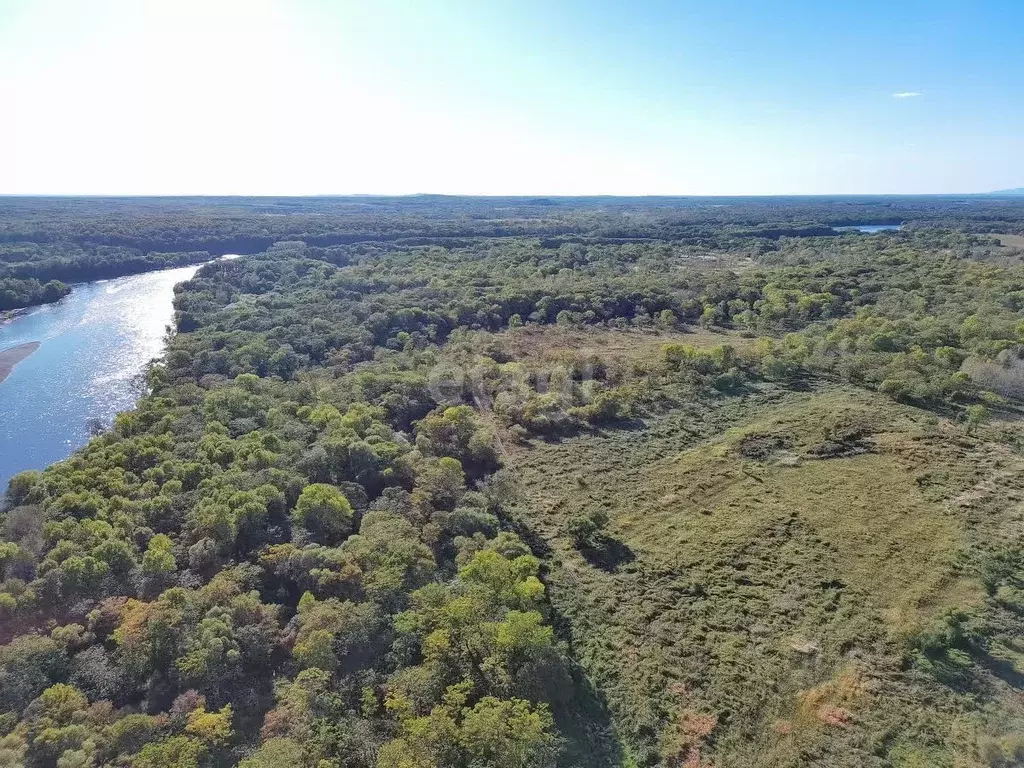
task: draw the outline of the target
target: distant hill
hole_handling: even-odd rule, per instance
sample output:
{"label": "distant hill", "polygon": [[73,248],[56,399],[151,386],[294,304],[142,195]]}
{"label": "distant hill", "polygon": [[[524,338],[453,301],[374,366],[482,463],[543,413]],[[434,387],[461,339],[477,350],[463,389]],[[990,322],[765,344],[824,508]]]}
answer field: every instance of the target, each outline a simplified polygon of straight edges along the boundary
{"label": "distant hill", "polygon": [[1008,189],[995,191],[989,194],[998,195],[1024,195],[1024,187],[1020,187],[1018,188]]}

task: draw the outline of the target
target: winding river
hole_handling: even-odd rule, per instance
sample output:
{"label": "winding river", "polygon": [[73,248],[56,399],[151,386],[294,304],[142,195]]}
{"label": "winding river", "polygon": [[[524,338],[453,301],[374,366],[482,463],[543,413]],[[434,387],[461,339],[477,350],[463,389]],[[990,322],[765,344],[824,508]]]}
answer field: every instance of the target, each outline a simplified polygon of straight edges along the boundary
{"label": "winding river", "polygon": [[162,353],[167,325],[172,321],[173,286],[192,277],[199,267],[189,266],[74,286],[73,292],[58,303],[33,309],[0,326],[0,353],[19,347],[9,358],[17,361],[6,378],[0,377],[0,494],[14,474],[27,469],[40,469],[65,458],[87,442],[96,425],[109,425],[116,413],[132,408],[143,390],[142,375],[148,362]]}

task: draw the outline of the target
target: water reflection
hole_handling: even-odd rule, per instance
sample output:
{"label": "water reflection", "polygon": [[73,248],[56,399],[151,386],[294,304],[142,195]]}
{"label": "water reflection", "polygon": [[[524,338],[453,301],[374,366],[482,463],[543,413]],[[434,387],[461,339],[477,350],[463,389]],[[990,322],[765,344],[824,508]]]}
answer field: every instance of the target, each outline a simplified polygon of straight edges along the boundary
{"label": "water reflection", "polygon": [[40,349],[20,363],[0,387],[0,489],[17,472],[32,468],[39,469],[64,458],[84,444],[97,424],[108,424],[118,412],[131,408],[141,392],[141,376],[147,363],[163,350],[165,330],[172,318],[173,286],[195,275],[197,265],[74,286],[72,294],[55,305],[40,307],[0,327],[0,351],[31,341],[41,341]]}

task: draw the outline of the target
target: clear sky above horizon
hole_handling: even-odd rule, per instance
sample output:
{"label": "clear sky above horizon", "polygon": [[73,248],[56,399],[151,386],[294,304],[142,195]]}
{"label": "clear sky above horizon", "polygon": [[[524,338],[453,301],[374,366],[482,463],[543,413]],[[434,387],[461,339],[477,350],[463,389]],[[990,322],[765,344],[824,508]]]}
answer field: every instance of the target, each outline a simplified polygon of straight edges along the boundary
{"label": "clear sky above horizon", "polygon": [[1020,0],[865,0],[858,2],[735,0],[676,1],[410,0],[0,0],[0,194],[319,194],[432,192],[458,194],[793,194],[980,192],[1024,185],[1024,3]]}

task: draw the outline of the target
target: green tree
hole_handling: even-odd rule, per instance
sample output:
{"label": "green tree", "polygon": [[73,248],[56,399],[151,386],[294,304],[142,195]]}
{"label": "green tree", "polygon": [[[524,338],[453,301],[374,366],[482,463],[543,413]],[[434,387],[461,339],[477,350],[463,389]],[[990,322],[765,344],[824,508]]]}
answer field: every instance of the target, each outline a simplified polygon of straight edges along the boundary
{"label": "green tree", "polygon": [[210,747],[224,747],[233,739],[234,735],[232,724],[232,709],[231,705],[226,705],[217,712],[209,712],[201,706],[191,711],[187,718],[186,733],[197,738],[206,745]]}
{"label": "green tree", "polygon": [[459,735],[460,741],[473,762],[498,768],[548,768],[555,765],[557,754],[553,718],[544,704],[534,707],[524,700],[502,700],[492,697],[485,697],[470,709],[463,710],[463,720]]}
{"label": "green tree", "polygon": [[974,434],[978,428],[988,422],[990,416],[989,409],[985,406],[981,404],[975,404],[965,407],[965,420],[968,434]]}
{"label": "green tree", "polygon": [[307,486],[302,492],[292,513],[292,524],[308,531],[315,541],[327,544],[336,544],[343,540],[351,531],[354,513],[348,499],[334,486],[319,483]]}
{"label": "green tree", "polygon": [[570,517],[566,525],[566,532],[570,537],[577,548],[594,547],[599,545],[604,530],[608,522],[607,513],[602,510],[596,510],[588,514],[580,514]]}
{"label": "green tree", "polygon": [[272,738],[261,744],[257,750],[239,763],[239,768],[297,768],[305,764],[305,757],[302,745],[293,739],[285,738]]}
{"label": "green tree", "polygon": [[133,768],[199,768],[208,751],[202,742],[197,739],[181,735],[168,737],[145,745],[132,761]]}

